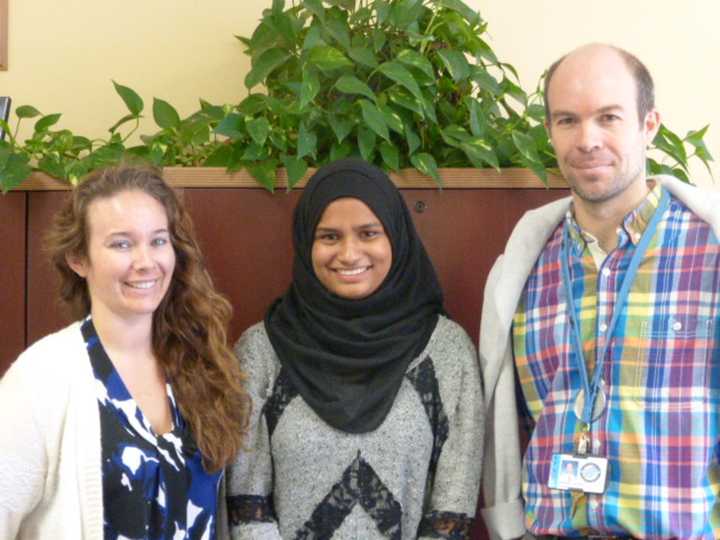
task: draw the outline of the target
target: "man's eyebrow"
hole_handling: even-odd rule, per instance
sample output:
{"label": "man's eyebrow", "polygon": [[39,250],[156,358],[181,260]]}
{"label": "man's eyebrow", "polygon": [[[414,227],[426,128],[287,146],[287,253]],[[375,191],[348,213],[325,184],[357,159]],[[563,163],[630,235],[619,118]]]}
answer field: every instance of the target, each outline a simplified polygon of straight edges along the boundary
{"label": "man's eyebrow", "polygon": [[555,118],[561,116],[577,116],[577,114],[573,112],[564,110],[554,110],[556,111],[551,111],[551,118]]}
{"label": "man's eyebrow", "polygon": [[597,111],[601,113],[615,111],[620,110],[624,110],[624,109],[621,105],[617,104],[611,104],[613,105],[608,105],[601,108]]}
{"label": "man's eyebrow", "polygon": [[[597,113],[604,113],[625,110],[622,106],[618,104],[610,104],[600,108],[595,111]],[[551,111],[551,118],[553,119],[557,117],[574,117],[579,115],[572,111],[564,110],[560,109],[560,110]]]}

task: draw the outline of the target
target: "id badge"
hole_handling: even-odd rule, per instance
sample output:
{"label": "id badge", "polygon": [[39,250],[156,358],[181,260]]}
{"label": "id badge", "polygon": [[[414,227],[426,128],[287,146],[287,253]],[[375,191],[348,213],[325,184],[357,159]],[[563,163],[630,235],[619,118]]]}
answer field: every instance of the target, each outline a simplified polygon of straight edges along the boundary
{"label": "id badge", "polygon": [[551,464],[548,486],[553,489],[580,491],[593,494],[603,494],[606,488],[608,465],[607,458],[588,455],[582,456],[571,454],[553,454]]}

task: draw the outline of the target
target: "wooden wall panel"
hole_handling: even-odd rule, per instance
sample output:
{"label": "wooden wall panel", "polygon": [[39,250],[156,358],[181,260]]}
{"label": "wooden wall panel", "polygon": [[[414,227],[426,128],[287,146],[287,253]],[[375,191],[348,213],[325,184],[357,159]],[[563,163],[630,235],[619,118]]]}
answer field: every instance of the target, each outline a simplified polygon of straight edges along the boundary
{"label": "wooden wall panel", "polygon": [[229,335],[234,340],[250,325],[262,319],[270,302],[282,295],[290,282],[292,262],[291,223],[293,209],[300,195],[299,191],[271,194],[261,189],[226,190],[220,189],[185,189],[185,199],[193,217],[201,247],[218,288],[229,297],[234,307],[234,315]]}
{"label": "wooden wall panel", "polygon": [[0,196],[0,245],[2,249],[0,259],[0,322],[2,326],[0,333],[0,375],[5,371],[10,364],[24,348],[25,342],[25,292],[26,286],[25,275],[26,225],[26,193],[17,192]]}
{"label": "wooden wall panel", "polygon": [[44,236],[54,215],[60,207],[68,192],[28,192],[28,247],[27,270],[27,346],[44,336],[61,328],[70,322],[70,318],[66,315],[58,297],[57,277],[49,265],[47,257],[43,250]]}

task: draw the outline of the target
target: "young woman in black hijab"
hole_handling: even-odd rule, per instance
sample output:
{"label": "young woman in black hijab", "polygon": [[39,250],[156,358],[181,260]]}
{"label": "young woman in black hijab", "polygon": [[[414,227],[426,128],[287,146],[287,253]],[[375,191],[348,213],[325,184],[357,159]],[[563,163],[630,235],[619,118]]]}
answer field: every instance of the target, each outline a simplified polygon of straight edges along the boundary
{"label": "young woman in black hijab", "polygon": [[321,168],[310,180],[295,210],[293,238],[295,253],[292,284],[286,294],[270,307],[264,321],[245,331],[235,350],[250,380],[248,386],[254,402],[247,452],[242,452],[229,472],[229,508],[234,539],[369,539],[468,538],[478,495],[483,430],[482,397],[475,349],[464,331],[444,315],[440,285],[401,195],[384,172],[358,159],[345,159]]}

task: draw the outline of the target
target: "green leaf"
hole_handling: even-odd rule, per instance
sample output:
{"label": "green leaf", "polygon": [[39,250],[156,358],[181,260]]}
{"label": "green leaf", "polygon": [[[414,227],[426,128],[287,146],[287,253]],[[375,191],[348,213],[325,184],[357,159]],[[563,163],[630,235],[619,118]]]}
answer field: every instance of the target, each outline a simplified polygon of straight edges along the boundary
{"label": "green leaf", "polygon": [[15,113],[18,118],[30,118],[35,117],[41,115],[40,111],[34,107],[30,105],[24,105],[16,108]]}
{"label": "green leaf", "polygon": [[269,135],[269,139],[274,147],[282,152],[286,152],[288,148],[288,139],[287,135],[284,131],[282,132],[273,131],[271,130]]}
{"label": "green leaf", "polygon": [[405,126],[405,135],[406,141],[408,145],[408,154],[412,155],[421,145],[421,140],[420,138],[408,122]]}
{"label": "green leaf", "polygon": [[322,36],[322,31],[320,26],[313,24],[309,29],[307,33],[303,42],[303,51],[310,50],[315,47],[328,45],[325,41]]}
{"label": "green leaf", "polygon": [[411,92],[411,94],[419,100],[422,100],[422,93],[417,82],[411,72],[398,62],[394,61],[389,61],[378,66],[378,71],[390,79],[399,84]]}
{"label": "green leaf", "polygon": [[462,52],[456,50],[446,49],[440,49],[436,52],[440,58],[453,79],[456,82],[464,81],[470,77],[471,70],[470,65]]}
{"label": "green leaf", "polygon": [[107,144],[99,148],[94,152],[90,156],[94,168],[99,168],[107,166],[115,165],[121,161],[125,150],[121,144],[112,144]]}
{"label": "green leaf", "polygon": [[272,48],[263,52],[253,64],[252,68],[245,77],[245,85],[249,90],[258,84],[262,83],[273,71],[286,62],[290,55],[287,51],[279,48]]}
{"label": "green leaf", "polygon": [[270,192],[274,192],[274,187],[276,179],[277,162],[276,160],[268,159],[269,160],[260,161],[253,163],[249,163],[245,165],[249,173],[264,187]]}
{"label": "green leaf", "polygon": [[520,153],[520,160],[524,167],[531,169],[547,186],[547,172],[538,155],[536,145],[534,139],[528,134],[517,131],[512,131],[512,139],[517,149]]}
{"label": "green leaf", "polygon": [[249,134],[253,140],[260,146],[264,145],[270,131],[270,125],[268,120],[264,117],[257,118],[254,118],[246,121],[246,127]]}
{"label": "green leaf", "polygon": [[329,161],[331,162],[339,160],[349,156],[355,148],[349,142],[345,141],[344,143],[340,144],[334,143],[331,147],[329,155]]}
{"label": "green leaf", "polygon": [[454,144],[448,143],[452,145],[456,145],[471,138],[470,135],[464,128],[460,126],[455,124],[451,124],[442,130],[442,134],[443,138],[447,141],[448,139],[452,140]]}
{"label": "green leaf", "polygon": [[[390,6],[389,2],[384,2],[375,2],[374,6],[376,10],[377,18],[377,25],[381,26],[386,22],[390,14]],[[372,32],[377,33],[382,33],[384,38],[384,34],[380,28],[377,28]],[[375,51],[379,50],[377,47]]]}
{"label": "green leaf", "polygon": [[526,108],[525,114],[530,118],[537,122],[543,123],[545,117],[545,111],[544,106],[538,103],[532,103]]}
{"label": "green leaf", "polygon": [[350,49],[351,42],[350,39],[350,30],[346,21],[336,18],[332,18],[327,20],[326,21],[326,28],[329,34],[346,50]]}
{"label": "green leaf", "polygon": [[272,11],[278,13],[282,13],[284,9],[285,4],[285,0],[273,0],[272,3]]}
{"label": "green leaf", "polygon": [[377,67],[378,63],[374,53],[369,49],[365,47],[352,47],[348,52],[351,59],[358,63],[373,69]]}
{"label": "green leaf", "polygon": [[410,158],[412,165],[421,173],[434,179],[438,185],[442,185],[442,180],[439,175],[437,164],[435,158],[431,155],[427,153],[418,153],[412,155]]}
{"label": "green leaf", "polygon": [[376,99],[375,95],[368,85],[352,75],[343,75],[336,83],[336,88],[342,92],[349,94],[359,94],[367,97],[374,102]]}
{"label": "green leaf", "polygon": [[479,168],[484,166],[484,163],[499,171],[499,164],[497,156],[490,145],[486,141],[479,137],[475,137],[467,140],[461,144],[461,148],[475,166]]}
{"label": "green leaf", "polygon": [[397,148],[393,145],[383,140],[379,147],[382,158],[384,163],[391,169],[395,171],[398,171],[400,167],[399,162],[399,153]]}
{"label": "green leaf", "polygon": [[8,156],[0,172],[0,187],[5,194],[10,190],[19,185],[30,176],[32,170],[29,164],[29,157],[24,154],[19,154],[13,153]]}
{"label": "green leaf", "polygon": [[422,0],[396,0],[392,2],[389,2],[391,5],[389,20],[390,23],[401,29],[406,29],[418,20],[423,9]]}
{"label": "green leaf", "polygon": [[264,146],[259,145],[254,141],[244,147],[244,150],[241,155],[241,160],[253,162],[267,159],[269,157],[269,153],[268,149]]}
{"label": "green leaf", "polygon": [[530,161],[523,157],[522,160],[524,166],[529,169],[546,185],[548,184],[547,171],[543,164],[539,162],[535,161]]}
{"label": "green leaf", "polygon": [[358,134],[357,141],[361,156],[365,161],[372,162],[372,160],[376,144],[376,136],[374,131],[364,127],[360,127],[358,130]]}
{"label": "green leaf", "polygon": [[438,5],[454,11],[463,16],[470,24],[475,25],[481,23],[480,15],[468,6],[461,0],[437,0]]}
{"label": "green leaf", "polygon": [[237,111],[243,115],[252,116],[265,111],[268,109],[268,97],[262,94],[252,94],[243,99],[237,106]]}
{"label": "green leaf", "polygon": [[128,87],[119,84],[114,81],[112,81],[116,91],[121,98],[132,115],[139,116],[143,110],[144,104],[142,99],[135,91]]}
{"label": "green leaf", "polygon": [[400,115],[391,107],[387,105],[380,105],[379,108],[382,112],[386,123],[390,129],[401,135],[404,135],[404,128],[403,121]]}
{"label": "green leaf", "polygon": [[292,156],[283,156],[282,161],[288,175],[288,189],[292,189],[304,176],[308,168],[306,162],[300,158]]}
{"label": "green leaf", "polygon": [[65,178],[65,173],[66,173],[64,165],[56,153],[44,155],[38,162],[38,168],[43,172],[55,178],[61,179]]}
{"label": "green leaf", "polygon": [[342,143],[343,141],[350,133],[354,124],[354,122],[348,119],[332,116],[329,120],[329,124],[335,135],[338,143]]}
{"label": "green leaf", "polygon": [[708,129],[709,129],[710,125],[709,124],[698,130],[694,131],[692,130],[688,132],[685,138],[687,142],[695,147],[699,147],[700,146],[705,147],[704,138]]}
{"label": "green leaf", "polygon": [[423,97],[422,104],[423,108],[424,116],[431,121],[437,125],[438,121],[434,105],[431,97]]}
{"label": "green leaf", "polygon": [[175,128],[180,124],[180,118],[174,107],[164,100],[158,98],[154,98],[153,107],[153,116],[155,121],[158,126],[164,129]]}
{"label": "green leaf", "polygon": [[353,67],[353,63],[338,49],[330,46],[320,46],[312,49],[308,58],[308,62],[311,66],[315,66],[323,71],[331,71],[337,69]]}
{"label": "green leaf", "polygon": [[527,104],[527,94],[517,85],[508,79],[506,77],[501,84],[501,89],[515,99],[519,103],[524,106],[528,105]]}
{"label": "green leaf", "polygon": [[72,145],[73,149],[78,152],[84,150],[92,150],[92,142],[88,138],[81,136],[74,136],[72,141]]}
{"label": "green leaf", "polygon": [[[372,33],[373,43],[373,48],[376,53],[380,52],[383,48],[387,42],[387,38],[384,31],[379,28],[375,28]],[[378,7],[378,19],[380,25],[383,22],[379,20],[380,14],[380,7]]]}
{"label": "green leaf", "polygon": [[536,162],[540,161],[537,152],[536,146],[533,138],[526,134],[519,131],[512,131],[512,139],[517,149],[525,159],[531,162]]}
{"label": "green leaf", "polygon": [[388,90],[388,96],[392,102],[417,114],[421,117],[424,117],[425,113],[424,112],[423,101],[416,98],[411,95],[404,89],[400,87],[394,87]]}
{"label": "green leaf", "polygon": [[233,140],[242,139],[245,133],[245,124],[243,118],[239,115],[235,113],[229,113],[218,125],[214,130],[215,134],[226,136]]}
{"label": "green leaf", "polygon": [[207,157],[202,166],[211,167],[226,167],[229,165],[233,152],[233,147],[227,143],[220,146]]}
{"label": "green leaf", "polygon": [[374,132],[385,140],[389,141],[389,135],[388,128],[382,113],[378,108],[378,107],[366,100],[362,99],[358,102],[361,108],[363,118],[367,126],[371,128]]}
{"label": "green leaf", "polygon": [[320,81],[316,71],[312,69],[309,69],[304,71],[300,93],[299,108],[302,110],[315,99],[320,89]]}
{"label": "green leaf", "polygon": [[679,164],[686,168],[687,164],[687,155],[682,140],[675,134],[669,130],[663,125],[661,125],[653,141],[653,145],[674,159]]}
{"label": "green leaf", "polygon": [[132,114],[127,114],[120,119],[111,127],[107,130],[111,133],[113,133],[121,126],[130,121],[137,120],[138,117]]}
{"label": "green leaf", "polygon": [[475,99],[469,97],[470,123],[471,133],[476,137],[482,137],[485,133],[487,126],[487,119],[483,113],[479,104]]}
{"label": "green leaf", "polygon": [[324,23],[325,21],[325,8],[323,8],[321,0],[303,0],[303,6],[319,20]]}
{"label": "green leaf", "polygon": [[494,96],[498,96],[502,93],[502,89],[496,79],[482,67],[477,66],[473,69],[472,76],[472,80],[477,83],[479,87]]}
{"label": "green leaf", "polygon": [[317,135],[307,129],[304,123],[301,123],[298,133],[297,150],[297,157],[300,158],[310,155],[314,155],[317,148]]}
{"label": "green leaf", "polygon": [[412,49],[404,49],[396,55],[397,60],[406,65],[414,68],[420,71],[430,79],[435,80],[435,75],[433,67],[430,61],[423,55]]}
{"label": "green leaf", "polygon": [[34,129],[35,133],[45,132],[52,126],[57,123],[61,116],[60,112],[43,116],[35,123],[35,127]]}

